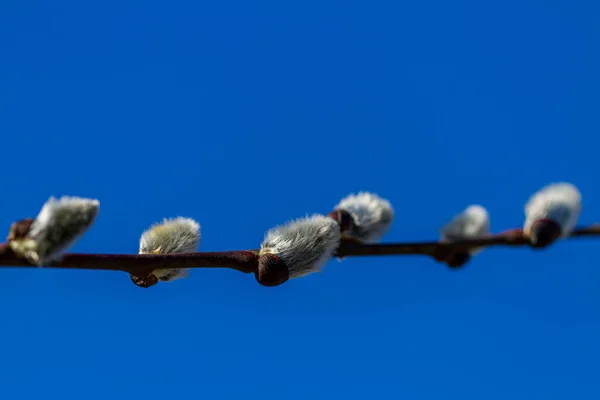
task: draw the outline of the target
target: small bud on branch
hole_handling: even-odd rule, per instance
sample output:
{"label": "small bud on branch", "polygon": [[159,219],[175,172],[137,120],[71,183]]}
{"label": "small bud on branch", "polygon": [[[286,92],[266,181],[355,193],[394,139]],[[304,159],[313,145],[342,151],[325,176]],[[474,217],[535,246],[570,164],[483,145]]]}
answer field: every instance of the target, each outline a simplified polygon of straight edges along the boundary
{"label": "small bud on branch", "polygon": [[575,227],[579,218],[582,208],[581,195],[577,188],[573,185],[568,183],[554,183],[546,186],[533,195],[527,203],[525,207],[526,220],[524,226],[524,232],[534,248],[543,248],[548,246],[560,238],[568,236]]}
{"label": "small bud on branch", "polygon": [[298,219],[287,224],[273,228],[267,232],[259,253],[259,268],[257,278],[260,283],[264,283],[268,286],[274,286],[282,283],[289,278],[299,278],[318,271],[332,258],[340,242],[340,227],[333,219],[317,214],[310,217]]}
{"label": "small bud on branch", "polygon": [[99,210],[99,204],[98,200],[64,196],[59,199],[52,197],[45,203],[35,220],[27,219],[20,221],[12,226],[8,239],[14,252],[41,266],[59,258],[61,253],[68,248],[85,233],[94,222]]}
{"label": "small bud on branch", "polygon": [[[441,242],[446,242],[483,237],[487,236],[490,232],[490,220],[489,215],[486,209],[479,205],[471,205],[462,212],[453,218],[450,222],[440,229]],[[451,252],[446,254],[438,247],[438,252],[433,256],[439,261],[443,261],[451,268],[460,268],[467,264],[473,255],[481,251],[481,248],[473,248],[463,251]]]}
{"label": "small bud on branch", "polygon": [[[197,252],[201,240],[200,226],[197,222],[189,218],[178,217],[173,219],[164,219],[162,223],[157,223],[151,226],[148,230],[144,231],[140,239],[139,250],[139,254],[166,254],[189,253]],[[134,275],[130,276],[131,280],[138,286],[146,288],[152,286],[160,281],[167,282],[188,277],[187,269],[170,267],[170,268],[152,270],[149,274],[140,276]]]}
{"label": "small bud on branch", "polygon": [[367,192],[361,192],[359,193],[350,195],[341,200],[329,215],[329,217],[335,220],[339,224],[343,238],[350,238],[358,240],[365,243],[378,243],[389,229],[394,219],[394,210],[389,202],[375,194]]}

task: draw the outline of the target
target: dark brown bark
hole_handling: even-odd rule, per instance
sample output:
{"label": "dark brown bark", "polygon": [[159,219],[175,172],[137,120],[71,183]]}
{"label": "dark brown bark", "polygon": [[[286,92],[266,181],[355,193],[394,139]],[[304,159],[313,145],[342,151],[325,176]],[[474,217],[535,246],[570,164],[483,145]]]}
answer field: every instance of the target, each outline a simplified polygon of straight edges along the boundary
{"label": "dark brown bark", "polygon": [[[149,272],[155,269],[173,268],[175,266],[179,268],[227,268],[246,273],[252,273],[256,270],[258,263],[258,255],[252,251],[230,251],[228,252],[210,252],[179,254],[152,255],[148,254],[64,254],[60,260],[50,264],[46,267],[60,268],[121,271],[134,274],[139,273]],[[38,267],[16,256],[7,244],[0,244],[0,266],[21,267]]]}
{"label": "dark brown bark", "polygon": [[[135,254],[64,254],[62,259],[47,266],[53,268],[61,268],[122,271],[135,275],[144,275],[155,269],[176,268],[192,269],[197,268],[225,268],[232,269],[245,273],[258,273],[258,259],[257,250],[245,250],[243,251],[207,252],[180,254],[143,255]],[[373,244],[365,244],[352,240],[343,240],[336,254],[336,257],[400,255],[422,255],[429,256],[441,261],[448,255],[478,247],[505,246],[530,246],[528,240],[524,237],[521,229],[515,229],[498,234],[476,239],[452,242],[428,242]],[[7,243],[0,245],[0,267],[23,267],[38,268],[26,260],[18,257],[13,253]],[[577,228],[568,238],[600,236],[600,224],[594,224],[589,226]]]}

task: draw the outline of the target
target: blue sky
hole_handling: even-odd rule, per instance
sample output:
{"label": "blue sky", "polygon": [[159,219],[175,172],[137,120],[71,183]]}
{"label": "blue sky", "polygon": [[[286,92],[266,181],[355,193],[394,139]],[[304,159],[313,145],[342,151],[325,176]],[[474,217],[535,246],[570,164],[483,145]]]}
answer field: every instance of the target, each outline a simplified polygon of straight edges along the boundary
{"label": "blue sky", "polygon": [[[584,196],[583,222],[600,221],[597,157],[598,140],[600,7],[597,2],[521,1],[490,2],[425,0],[417,2],[299,1],[158,2],[154,1],[52,2],[6,0],[0,6],[0,118],[4,191],[0,225],[8,227],[14,219],[35,215],[48,196],[77,195],[101,199],[98,222],[72,251],[135,253],[142,230],[164,217],[189,216],[202,223],[204,251],[256,248],[269,227],[315,212],[328,212],[346,193],[371,190],[391,200],[397,217],[386,241],[433,239],[441,225],[472,202],[488,207],[494,231],[521,225],[524,201],[546,183],[565,180],[578,185]],[[322,399],[600,399],[600,273],[594,240],[564,242],[541,254],[527,249],[483,251],[466,269],[454,273],[427,259],[415,257],[349,259],[331,262],[323,272],[273,288],[260,287],[251,277],[232,271],[193,271],[190,279],[143,290],[134,286],[124,274],[110,272],[6,269],[1,272],[0,398],[127,399]]]}

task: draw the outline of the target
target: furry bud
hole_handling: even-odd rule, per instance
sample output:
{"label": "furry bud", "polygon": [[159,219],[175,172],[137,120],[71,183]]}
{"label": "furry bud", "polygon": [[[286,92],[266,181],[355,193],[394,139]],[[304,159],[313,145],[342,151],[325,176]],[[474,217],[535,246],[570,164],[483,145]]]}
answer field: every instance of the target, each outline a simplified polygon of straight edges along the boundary
{"label": "furry bud", "polygon": [[[471,205],[462,212],[454,217],[453,219],[440,229],[440,235],[442,240],[450,242],[475,238],[488,235],[490,232],[490,220],[489,215],[486,209],[479,205]],[[473,249],[470,251],[473,255],[482,249]]]}
{"label": "furry bud", "polygon": [[[341,227],[342,236],[355,239],[365,243],[374,243],[379,242],[384,235],[389,229],[394,218],[394,211],[389,201],[382,198],[375,194],[366,192],[360,192],[357,194],[352,194],[341,200],[329,216],[337,221]],[[347,217],[348,214],[352,219],[350,224],[345,223],[342,218]]]}
{"label": "furry bud", "polygon": [[[65,196],[59,199],[52,197],[46,202],[33,222],[26,220],[20,221],[18,226],[14,225],[14,232],[11,228],[10,246],[15,253],[25,257],[32,262],[40,266],[50,263],[59,259],[62,252],[66,250],[85,233],[94,222],[99,210],[99,200]],[[19,237],[23,233],[26,228],[27,233],[25,237]]]}
{"label": "furry bud", "polygon": [[[471,205],[462,212],[454,217],[450,222],[440,229],[441,240],[448,242],[470,239],[483,236],[488,235],[490,231],[490,220],[489,215],[486,209],[479,205]],[[444,260],[449,267],[454,268],[459,268],[463,266],[470,260],[471,256],[482,250],[478,248],[452,253],[445,256]]]}
{"label": "furry bud", "polygon": [[526,237],[528,237],[533,248],[543,248],[548,246],[558,239],[569,235],[576,226],[582,209],[581,195],[578,189],[574,185],[567,183],[554,183],[543,188],[536,193],[530,198],[525,207],[525,213],[526,217],[523,230]]}
{"label": "furry bud", "polygon": [[[270,271],[277,268],[287,268],[289,278],[297,278],[318,271],[332,258],[340,243],[340,228],[336,221],[325,216],[316,214],[310,217],[302,218],[271,229],[266,234],[259,253],[259,274],[280,275]],[[266,256],[277,256],[275,258]]]}
{"label": "furry bud", "polygon": [[[157,223],[153,225],[141,235],[139,246],[139,254],[161,254],[188,253],[197,252],[200,244],[201,236],[200,226],[194,219],[179,217],[172,219],[164,219],[162,223]],[[186,269],[173,268],[171,269],[158,269],[151,272],[149,276],[154,276],[160,281],[166,282],[187,277],[188,273]],[[131,276],[132,279],[137,285],[136,280],[147,280],[143,277]]]}

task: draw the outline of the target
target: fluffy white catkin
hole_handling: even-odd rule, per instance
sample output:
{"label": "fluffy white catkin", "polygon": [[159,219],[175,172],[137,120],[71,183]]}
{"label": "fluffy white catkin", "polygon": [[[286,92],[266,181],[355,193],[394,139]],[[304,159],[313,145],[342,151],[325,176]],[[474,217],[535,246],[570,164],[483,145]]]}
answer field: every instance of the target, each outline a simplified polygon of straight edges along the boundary
{"label": "fluffy white catkin", "polygon": [[309,217],[301,218],[271,229],[267,232],[261,246],[260,254],[273,254],[280,258],[288,268],[290,278],[297,278],[320,270],[333,256],[340,243],[340,232],[339,225],[332,219],[322,215],[316,214]]}
{"label": "fluffy white catkin", "polygon": [[[483,236],[490,233],[490,220],[489,215],[486,209],[479,205],[471,205],[462,212],[454,217],[450,222],[440,229],[440,233],[442,240],[453,241],[468,239]],[[476,253],[480,249],[473,249],[469,252],[472,254]]]}
{"label": "fluffy white catkin", "polygon": [[39,265],[43,265],[59,259],[61,254],[83,235],[95,221],[99,210],[99,201],[95,199],[90,199],[78,197],[64,196],[59,199],[51,197],[43,206],[28,232],[27,237],[34,246],[25,255],[31,260]]}
{"label": "fluffy white catkin", "polygon": [[[148,230],[144,231],[140,238],[139,249],[139,254],[161,254],[184,253],[197,252],[200,244],[201,236],[200,224],[190,218],[178,217],[171,219],[164,219],[163,222],[152,225]],[[173,268],[169,269],[158,269],[151,272],[159,279],[165,282],[187,277],[188,273],[186,269]]]}
{"label": "fluffy white catkin", "polygon": [[374,243],[379,242],[384,235],[389,230],[394,218],[394,211],[389,201],[369,192],[358,192],[360,193],[350,195],[341,200],[334,209],[344,210],[352,216],[354,228],[348,235],[365,243]]}
{"label": "fluffy white catkin", "polygon": [[557,223],[561,228],[561,236],[568,236],[576,226],[582,209],[582,199],[579,191],[573,184],[562,182],[560,183],[555,183],[545,186],[533,195],[526,204],[525,209],[525,213],[526,217],[524,225],[524,232],[528,234],[534,222],[543,219],[549,219]]}

